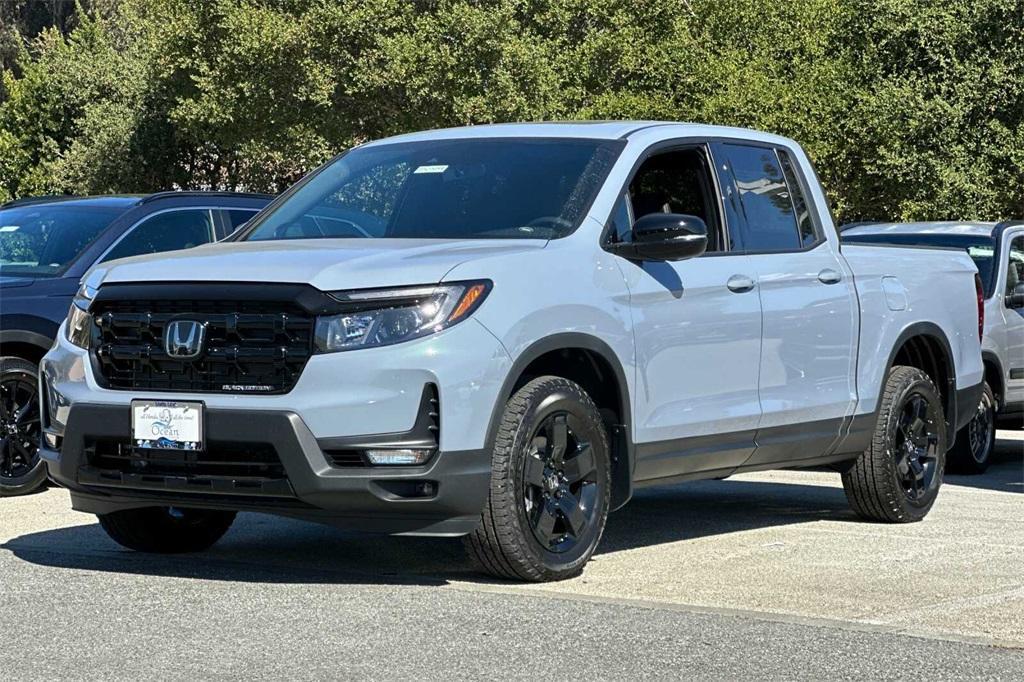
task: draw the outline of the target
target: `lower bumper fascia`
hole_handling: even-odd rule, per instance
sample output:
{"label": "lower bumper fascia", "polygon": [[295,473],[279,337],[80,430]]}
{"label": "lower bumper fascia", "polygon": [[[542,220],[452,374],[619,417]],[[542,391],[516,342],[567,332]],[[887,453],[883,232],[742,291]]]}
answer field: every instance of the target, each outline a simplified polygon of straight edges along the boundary
{"label": "lower bumper fascia", "polygon": [[490,460],[483,450],[439,452],[425,466],[334,468],[327,460],[316,439],[295,412],[207,409],[205,439],[212,453],[217,443],[271,445],[287,477],[274,480],[197,475],[105,470],[89,460],[90,445],[99,439],[130,440],[129,406],[76,404],[70,411],[60,450],[40,449],[52,479],[70,490],[74,509],[97,514],[156,505],[263,512],[322,522],[353,530],[398,534],[461,535],[474,529],[489,490]]}

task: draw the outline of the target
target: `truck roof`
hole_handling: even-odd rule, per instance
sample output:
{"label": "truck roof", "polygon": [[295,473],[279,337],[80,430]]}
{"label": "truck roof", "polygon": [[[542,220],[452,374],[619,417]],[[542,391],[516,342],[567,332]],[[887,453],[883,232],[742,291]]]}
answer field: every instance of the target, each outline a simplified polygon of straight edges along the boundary
{"label": "truck roof", "polygon": [[859,224],[841,230],[844,237],[859,235],[891,234],[896,235],[929,235],[956,235],[986,237],[991,237],[998,223],[992,222],[970,221],[935,221],[929,222],[894,223],[879,223]]}
{"label": "truck roof", "polygon": [[793,145],[792,141],[782,137],[754,130],[692,123],[663,121],[572,121],[537,122],[488,124],[432,130],[399,135],[370,142],[366,145],[385,144],[399,142],[445,139],[500,137],[533,137],[605,139],[609,140],[624,139],[642,130],[673,127],[672,134],[681,137],[736,137],[773,144],[783,142]]}

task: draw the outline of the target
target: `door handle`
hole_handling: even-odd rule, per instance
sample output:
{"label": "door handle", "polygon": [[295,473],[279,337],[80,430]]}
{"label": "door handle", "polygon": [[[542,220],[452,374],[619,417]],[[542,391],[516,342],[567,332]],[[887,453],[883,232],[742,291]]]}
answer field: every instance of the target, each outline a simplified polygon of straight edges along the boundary
{"label": "door handle", "polygon": [[818,273],[818,279],[821,283],[828,284],[834,284],[839,283],[842,279],[842,275],[838,272],[832,269],[827,268]]}
{"label": "door handle", "polygon": [[727,282],[727,286],[729,290],[735,293],[743,293],[748,292],[754,289],[755,283],[753,279],[744,275],[733,275]]}

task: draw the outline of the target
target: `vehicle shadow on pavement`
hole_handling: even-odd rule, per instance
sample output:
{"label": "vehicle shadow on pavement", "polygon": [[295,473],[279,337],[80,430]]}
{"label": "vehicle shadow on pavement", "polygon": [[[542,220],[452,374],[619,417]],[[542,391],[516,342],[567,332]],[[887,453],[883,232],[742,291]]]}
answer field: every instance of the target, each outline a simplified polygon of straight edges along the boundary
{"label": "vehicle shadow on pavement", "polygon": [[[441,585],[451,581],[499,582],[477,574],[467,560],[458,539],[375,536],[338,530],[328,526],[257,514],[242,514],[224,539],[207,553],[187,555],[145,555],[121,549],[95,524],[66,527],[24,534],[0,546],[20,559],[40,566],[141,575],[260,583]],[[628,506],[611,515],[597,555],[758,529],[826,520],[861,524],[849,507],[841,486],[752,480],[742,478],[681,483],[669,486],[639,489]],[[983,476],[948,476],[949,484],[1023,493],[1024,441],[1001,439],[992,468]]]}
{"label": "vehicle shadow on pavement", "polygon": [[1024,494],[1024,440],[1004,438],[998,438],[992,457],[992,461],[988,470],[982,475],[973,476],[955,475],[947,474],[944,478],[944,482],[949,485],[968,487],[1005,492]]}
{"label": "vehicle shadow on pavement", "polygon": [[[374,536],[337,530],[327,526],[256,514],[242,514],[223,540],[206,553],[187,555],[146,555],[120,549],[96,524],[60,528],[22,535],[0,546],[28,563],[51,567],[168,577],[264,583],[440,585],[451,581],[498,582],[476,573],[467,560],[459,539]],[[856,522],[841,489],[823,486],[734,480],[686,483],[637,491],[634,501],[611,516],[598,554],[754,529],[828,519]]]}
{"label": "vehicle shadow on pavement", "polygon": [[598,554],[770,527],[783,526],[823,520],[861,522],[850,509],[841,488],[826,486],[728,479],[692,482],[666,487],[656,487],[638,490],[630,503],[610,517]]}
{"label": "vehicle shadow on pavement", "polygon": [[462,571],[469,574],[470,568],[465,566],[459,540],[376,536],[343,531],[316,524],[257,514],[241,514],[228,534],[210,550],[196,554],[168,555],[142,554],[123,549],[110,540],[98,524],[69,527],[28,534],[10,540],[0,547],[26,562],[49,567],[167,577],[253,583],[310,584],[351,584],[442,585]]}

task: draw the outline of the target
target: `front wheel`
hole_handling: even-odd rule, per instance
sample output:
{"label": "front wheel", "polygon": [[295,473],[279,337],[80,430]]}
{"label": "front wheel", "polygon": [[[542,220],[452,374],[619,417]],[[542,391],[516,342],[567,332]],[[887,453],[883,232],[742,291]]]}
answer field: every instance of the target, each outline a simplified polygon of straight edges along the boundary
{"label": "front wheel", "polygon": [[897,366],[890,370],[882,396],[875,432],[870,446],[841,478],[852,509],[861,517],[876,521],[899,523],[919,521],[925,517],[933,505],[941,485],[947,444],[945,419],[940,394],[930,377],[915,367]]}
{"label": "front wheel", "polygon": [[45,483],[47,475],[45,464],[38,455],[38,447],[40,436],[40,416],[38,394],[37,367],[29,361],[15,357],[0,358],[0,497],[23,495],[34,491]]}
{"label": "front wheel", "polygon": [[599,410],[583,389],[567,379],[549,376],[532,380],[514,394],[505,407],[492,451],[492,476],[488,500],[476,529],[464,540],[469,554],[480,569],[497,577],[538,582],[565,579],[579,574],[596,549],[604,530],[610,503],[610,449],[607,435]]}
{"label": "front wheel", "polygon": [[111,539],[126,548],[141,552],[166,554],[196,552],[208,549],[226,533],[235,519],[235,512],[171,507],[149,507],[115,512],[98,516],[99,523]]}
{"label": "front wheel", "polygon": [[996,400],[993,392],[987,382],[983,386],[983,394],[975,414],[970,423],[961,430],[949,454],[947,469],[950,473],[971,474],[980,474],[985,472],[989,466],[996,442]]}

